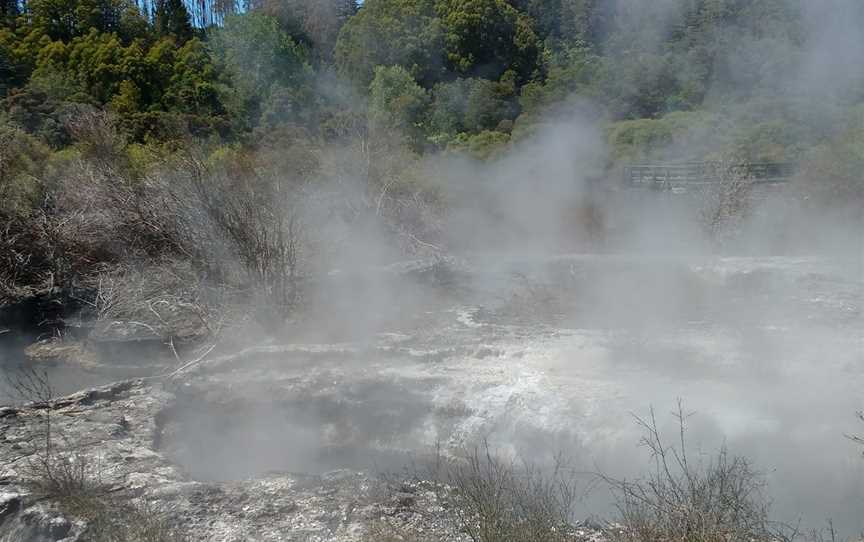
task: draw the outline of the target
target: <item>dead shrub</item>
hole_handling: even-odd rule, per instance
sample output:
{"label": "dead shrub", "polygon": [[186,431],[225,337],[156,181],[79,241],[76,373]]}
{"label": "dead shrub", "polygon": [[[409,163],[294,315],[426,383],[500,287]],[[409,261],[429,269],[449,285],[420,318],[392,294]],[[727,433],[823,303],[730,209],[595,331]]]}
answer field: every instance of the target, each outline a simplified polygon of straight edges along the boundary
{"label": "dead shrub", "polygon": [[515,463],[495,456],[485,442],[460,459],[448,462],[439,471],[438,477],[451,489],[452,515],[458,529],[463,532],[474,542],[559,542],[572,539],[573,510],[577,497],[576,482],[562,458],[558,456],[551,469],[545,470],[528,463]]}
{"label": "dead shrub", "polygon": [[286,312],[293,308],[297,300],[300,267],[302,223],[300,219],[299,207],[303,197],[302,186],[278,176],[252,174],[241,177],[233,177],[224,172],[211,172],[199,165],[199,173],[190,177],[192,188],[202,209],[242,264],[246,279],[263,293],[263,298]]}
{"label": "dead shrub", "polygon": [[739,164],[729,160],[724,160],[707,164],[706,177],[713,181],[705,184],[701,194],[700,218],[703,226],[711,238],[720,241],[733,234],[735,229],[739,226],[749,211],[753,180],[749,170],[749,164]]}
{"label": "dead shrub", "polygon": [[625,542],[651,542],[677,540],[700,542],[737,542],[781,539],[768,518],[769,505],[764,493],[765,481],[745,457],[731,455],[724,446],[707,463],[694,461],[687,453],[686,416],[680,401],[675,415],[679,425],[678,444],[671,447],[661,434],[653,410],[647,419],[636,417],[637,423],[645,431],[641,443],[650,451],[653,462],[653,471],[644,478],[630,481],[603,476],[615,495],[621,529],[611,531],[615,539]]}
{"label": "dead shrub", "polygon": [[[846,437],[853,442],[858,445],[864,447],[864,437],[859,435],[851,434],[847,434]],[[856,413],[857,418],[862,422],[864,422],[864,411],[860,411]],[[861,453],[864,455],[864,452]]]}
{"label": "dead shrub", "polygon": [[86,522],[85,539],[91,542],[180,542],[184,539],[164,514],[145,501],[126,498],[107,482],[108,475],[118,473],[109,469],[98,456],[87,452],[86,444],[73,445],[54,427],[52,412],[56,405],[55,392],[45,372],[28,368],[6,375],[6,384],[13,396],[29,404],[40,417],[32,450],[25,451],[21,456],[12,460],[16,465],[13,477],[35,497],[56,504],[61,512]]}
{"label": "dead shrub", "polygon": [[226,322],[233,295],[225,286],[211,286],[195,274],[187,263],[175,261],[166,261],[144,270],[121,266],[99,274],[91,283],[93,298],[89,302],[97,321],[108,327],[114,322],[134,322],[157,336],[184,340],[205,338],[217,336]]}

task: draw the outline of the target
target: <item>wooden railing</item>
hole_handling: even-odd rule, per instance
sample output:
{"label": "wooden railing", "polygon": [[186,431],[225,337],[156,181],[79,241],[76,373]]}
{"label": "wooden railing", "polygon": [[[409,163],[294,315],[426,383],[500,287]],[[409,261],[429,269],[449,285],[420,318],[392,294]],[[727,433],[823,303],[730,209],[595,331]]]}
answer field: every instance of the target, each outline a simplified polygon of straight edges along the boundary
{"label": "wooden railing", "polygon": [[795,172],[795,165],[790,163],[757,163],[728,165],[716,162],[657,165],[633,165],[624,167],[624,181],[631,186],[638,187],[673,188],[703,185],[721,182],[725,179],[743,179],[755,183],[780,183],[787,182]]}

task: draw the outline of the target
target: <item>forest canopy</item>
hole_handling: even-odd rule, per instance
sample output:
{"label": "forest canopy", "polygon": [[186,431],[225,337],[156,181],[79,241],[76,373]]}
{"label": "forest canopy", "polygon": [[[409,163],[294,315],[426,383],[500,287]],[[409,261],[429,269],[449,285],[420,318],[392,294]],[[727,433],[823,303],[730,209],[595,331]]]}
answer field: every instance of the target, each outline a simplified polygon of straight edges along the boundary
{"label": "forest canopy", "polygon": [[[257,0],[253,2],[158,0],[5,0],[0,8],[0,92],[4,122],[16,126],[52,148],[61,149],[73,143],[62,118],[71,110],[83,105],[113,112],[132,143],[163,143],[191,137],[217,138],[221,142],[249,142],[259,129],[285,123],[303,127],[314,138],[340,137],[336,119],[359,114],[379,124],[385,115],[400,128],[413,149],[420,153],[458,145],[491,130],[504,135],[490,140],[509,140],[514,128],[529,128],[550,112],[589,104],[606,123],[628,122],[612,129],[618,155],[650,154],[653,142],[632,151],[634,141],[674,139],[674,132],[702,126],[706,112],[737,120],[727,124],[726,142],[758,139],[752,159],[785,159],[823,141],[824,131],[800,114],[802,100],[818,103],[829,92],[833,109],[814,116],[838,119],[863,99],[864,66],[853,62],[842,72],[849,83],[836,90],[795,78],[814,41],[823,39],[808,21],[814,14],[800,3],[783,0],[666,0],[662,2],[575,0],[368,0],[361,5],[349,0]],[[863,7],[849,3],[852,20],[861,19]],[[771,123],[777,132],[791,132],[797,136],[771,138]],[[759,102],[771,99],[771,110],[759,112]]]}
{"label": "forest canopy", "polygon": [[[452,198],[441,191],[442,174],[428,165],[428,157],[451,156],[474,163],[495,162],[552,121],[577,117],[606,139],[597,151],[602,167],[585,166],[582,175],[610,185],[621,180],[620,167],[633,162],[707,160],[731,156],[740,161],[799,161],[803,172],[822,172],[821,194],[845,204],[862,191],[864,67],[857,55],[864,49],[864,2],[833,0],[817,8],[795,0],[370,0],[117,0],[0,0],[0,227],[4,228],[0,295],[37,284],[68,287],[82,276],[94,277],[106,263],[153,257],[201,258],[196,273],[220,275],[208,266],[227,250],[248,251],[251,245],[264,247],[295,224],[275,202],[285,200],[293,210],[305,185],[328,182],[343,187],[347,178],[363,186],[328,216],[357,218],[362,207],[414,246],[438,247],[417,228],[435,229]],[[156,216],[174,203],[193,201],[235,246],[203,256],[201,238],[173,239]],[[96,201],[127,214],[112,218],[132,228],[123,239],[100,239],[108,228],[91,214]],[[243,253],[248,268],[265,281],[273,278],[254,253]],[[70,216],[85,222],[66,241],[50,225],[72,224]],[[286,245],[280,269],[293,268],[296,259]],[[265,208],[272,223],[252,229]],[[171,227],[192,231],[197,217]],[[88,227],[93,247],[80,241]]]}

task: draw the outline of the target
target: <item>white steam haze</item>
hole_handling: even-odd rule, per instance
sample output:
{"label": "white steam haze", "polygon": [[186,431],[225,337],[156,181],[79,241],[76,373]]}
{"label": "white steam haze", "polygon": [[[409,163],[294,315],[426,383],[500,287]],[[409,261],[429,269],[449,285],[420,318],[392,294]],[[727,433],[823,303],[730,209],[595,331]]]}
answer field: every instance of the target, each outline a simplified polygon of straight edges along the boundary
{"label": "white steam haze", "polygon": [[[548,118],[538,132],[489,165],[447,155],[428,158],[425,164],[441,180],[449,209],[443,224],[443,244],[471,262],[470,294],[440,303],[453,303],[456,331],[431,341],[439,349],[466,347],[466,354],[451,357],[438,369],[370,358],[371,370],[415,374],[433,408],[461,403],[471,414],[456,427],[446,427],[414,410],[404,415],[416,425],[396,442],[421,454],[439,440],[456,445],[486,436],[497,448],[540,461],[563,449],[580,467],[632,478],[649,465],[630,413],[644,414],[653,405],[670,436],[675,430],[671,412],[678,397],[694,415],[689,421],[691,446],[709,455],[725,442],[732,452],[748,456],[766,475],[778,520],[816,525],[830,517],[848,533],[864,530],[864,463],[857,448],[843,436],[860,430],[854,413],[864,408],[864,243],[860,209],[818,207],[778,189],[757,201],[728,243],[719,247],[698,225],[699,208],[690,201],[621,192],[606,193],[595,186],[609,155],[595,107],[581,99],[568,113]],[[864,4],[851,0],[826,2],[803,2],[805,53],[789,63],[768,35],[757,43],[742,43],[741,58],[727,58],[729,74],[773,69],[776,88],[794,97],[799,107],[822,111],[863,93]],[[562,299],[569,325],[554,331],[539,326],[515,330],[472,320],[472,309],[504,303],[521,287],[512,273],[539,274]],[[370,326],[370,315],[424,313],[431,305],[424,293],[391,288],[384,278],[352,293],[350,319],[366,332],[407,332],[410,324]],[[632,1],[635,21],[665,24],[676,16],[672,2]],[[352,239],[351,261],[365,263],[387,243],[368,231],[367,244]],[[590,204],[599,207],[604,229],[600,243],[586,232],[590,221],[581,215]],[[584,513],[609,514],[608,495],[597,489],[587,498]],[[691,156],[712,145],[711,134],[699,134],[697,150],[675,149],[677,156]],[[562,274],[576,286],[554,290]],[[715,111],[723,117],[735,104],[718,104]]]}
{"label": "white steam haze", "polygon": [[[189,402],[180,401],[176,415],[180,429],[166,446],[195,478],[224,480],[256,475],[272,469],[311,472],[344,467],[392,470],[433,451],[439,442],[451,454],[486,437],[495,450],[542,464],[563,451],[579,470],[632,479],[651,465],[632,414],[645,415],[652,406],[667,436],[677,431],[671,412],[679,398],[690,412],[688,437],[693,457],[708,457],[722,445],[749,458],[766,477],[776,519],[815,527],[831,517],[842,533],[864,532],[864,457],[847,435],[864,432],[854,413],[864,410],[864,217],[860,208],[824,205],[796,194],[790,185],[763,192],[720,242],[699,225],[704,205],[695,199],[625,189],[618,182],[619,169],[605,172],[610,156],[599,106],[582,97],[548,117],[528,136],[488,163],[446,152],[416,159],[417,175],[434,179],[447,208],[432,239],[420,246],[418,260],[439,257],[456,269],[443,287],[397,273],[406,257],[399,243],[405,239],[373,212],[364,215],[356,203],[368,197],[364,172],[370,150],[334,146],[323,158],[327,178],[306,186],[300,210],[303,242],[309,246],[310,306],[277,341],[297,347],[289,354],[259,354],[246,373],[221,372],[216,381],[253,406],[236,412],[202,382],[190,382]],[[864,94],[864,0],[798,1],[805,14],[804,54],[790,61],[772,36],[741,44],[741,55],[724,60],[731,75],[766,70],[776,74],[773,85],[807,115],[827,112]],[[676,1],[628,0],[627,9],[648,40],[676,20]],[[609,492],[584,475],[586,495],[577,516],[610,516]],[[722,145],[709,130],[682,139],[668,154],[680,157],[702,156],[704,149]],[[362,108],[361,100],[329,78],[320,84]],[[737,104],[712,102],[712,112],[731,124]]]}

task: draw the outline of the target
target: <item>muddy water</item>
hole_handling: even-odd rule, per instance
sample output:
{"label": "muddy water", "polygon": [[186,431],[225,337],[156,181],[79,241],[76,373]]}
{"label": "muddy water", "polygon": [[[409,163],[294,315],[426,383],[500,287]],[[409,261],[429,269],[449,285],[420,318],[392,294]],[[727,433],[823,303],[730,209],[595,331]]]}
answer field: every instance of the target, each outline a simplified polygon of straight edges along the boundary
{"label": "muddy water", "polygon": [[[643,472],[649,462],[632,415],[646,415],[653,406],[661,429],[672,438],[677,434],[671,411],[680,397],[688,413],[688,448],[692,459],[707,462],[720,445],[747,456],[766,475],[777,519],[817,526],[830,517],[846,534],[864,530],[864,457],[844,435],[864,430],[854,413],[864,408],[864,321],[861,316],[864,279],[859,262],[802,258],[641,259],[611,256],[573,256],[541,261],[476,260],[457,280],[460,296],[431,303],[421,296],[384,299],[400,308],[398,320],[385,318],[386,306],[361,296],[362,306],[342,312],[361,319],[366,340],[301,346],[280,353],[264,352],[238,367],[203,370],[183,386],[181,406],[166,426],[162,446],[195,477],[203,479],[245,478],[271,470],[320,471],[343,467],[396,471],[439,445],[451,453],[484,437],[499,451],[542,463],[558,452],[565,452],[590,489],[593,471],[628,478]],[[610,514],[609,492],[597,488],[587,493],[579,514]]]}

